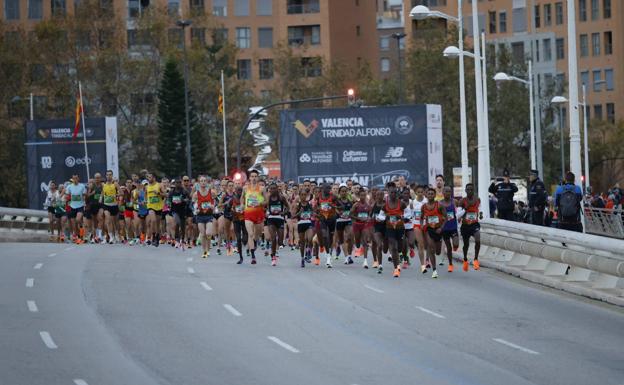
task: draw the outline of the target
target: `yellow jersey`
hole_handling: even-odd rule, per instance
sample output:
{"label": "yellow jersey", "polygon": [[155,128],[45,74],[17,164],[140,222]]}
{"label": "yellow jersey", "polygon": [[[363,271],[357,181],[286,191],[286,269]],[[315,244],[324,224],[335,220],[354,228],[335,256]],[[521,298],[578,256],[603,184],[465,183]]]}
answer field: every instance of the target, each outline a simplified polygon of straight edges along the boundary
{"label": "yellow jersey", "polygon": [[112,206],[117,205],[116,199],[117,193],[117,189],[115,184],[113,183],[104,183],[102,187],[102,195],[103,203],[108,206]]}
{"label": "yellow jersey", "polygon": [[151,184],[147,185],[146,189],[147,201],[147,208],[152,210],[159,211],[163,209],[164,204],[163,200],[160,195],[160,190],[161,188],[159,183],[154,183],[156,184]]}

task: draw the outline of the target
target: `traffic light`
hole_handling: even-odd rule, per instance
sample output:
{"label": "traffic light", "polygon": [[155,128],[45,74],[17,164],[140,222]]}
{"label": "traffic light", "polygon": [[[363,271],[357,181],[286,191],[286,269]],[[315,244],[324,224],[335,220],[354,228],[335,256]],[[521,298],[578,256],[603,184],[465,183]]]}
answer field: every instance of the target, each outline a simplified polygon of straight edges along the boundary
{"label": "traffic light", "polygon": [[350,106],[353,106],[355,103],[355,92],[353,88],[351,88],[347,90],[348,104]]}

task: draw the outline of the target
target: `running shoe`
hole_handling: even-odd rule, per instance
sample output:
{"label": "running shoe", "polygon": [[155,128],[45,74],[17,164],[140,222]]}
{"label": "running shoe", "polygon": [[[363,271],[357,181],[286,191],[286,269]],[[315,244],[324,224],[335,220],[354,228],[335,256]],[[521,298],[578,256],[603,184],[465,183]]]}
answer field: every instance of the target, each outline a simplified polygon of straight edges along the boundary
{"label": "running shoe", "polygon": [[271,259],[272,259],[271,264],[271,266],[276,266],[277,262],[276,257],[273,256]]}
{"label": "running shoe", "polygon": [[445,263],[443,259],[441,259],[439,263],[438,262],[439,266],[444,266]]}
{"label": "running shoe", "polygon": [[371,267],[375,269],[379,267],[379,263],[376,261],[374,261],[372,265],[373,266]]}
{"label": "running shoe", "polygon": [[454,269],[454,265],[450,264],[449,265],[447,271],[447,272],[452,273]]}
{"label": "running shoe", "polygon": [[305,258],[301,258],[301,268],[305,268]]}
{"label": "running shoe", "polygon": [[353,259],[349,256],[348,255],[345,259],[344,264],[349,265],[347,264],[352,264],[354,263]]}
{"label": "running shoe", "polygon": [[314,265],[318,265],[316,266],[320,265],[320,258],[318,257],[316,257],[314,261]]}
{"label": "running shoe", "polygon": [[406,260],[404,260],[402,268],[405,269],[409,268],[408,267],[408,264]]}
{"label": "running shoe", "polygon": [[382,274],[383,270],[383,266],[379,265],[377,269],[377,273],[380,274]]}
{"label": "running shoe", "polygon": [[393,277],[395,278],[399,278],[400,276],[400,269],[396,268],[394,270]]}
{"label": "running shoe", "polygon": [[251,262],[252,265],[254,265],[258,262],[256,262],[256,258],[254,257],[252,257]]}
{"label": "running shoe", "polygon": [[209,255],[210,254],[206,251],[205,251],[202,256],[202,258],[206,259]]}
{"label": "running shoe", "polygon": [[355,248],[355,256],[358,257],[363,255],[364,253],[364,249],[362,246],[358,248]]}
{"label": "running shoe", "polygon": [[364,269],[368,269],[369,268],[368,264],[367,259],[364,259],[363,263],[363,267]]}
{"label": "running shoe", "polygon": [[328,268],[332,268],[331,259],[328,255],[326,262],[326,267]]}
{"label": "running shoe", "polygon": [[216,253],[217,251],[217,255],[221,255],[221,249],[219,248],[217,248]]}
{"label": "running shoe", "polygon": [[475,259],[474,261],[473,259],[473,269],[476,270],[480,270],[480,265],[479,260]]}
{"label": "running shoe", "polygon": [[244,258],[240,257],[237,263],[238,265],[239,263],[239,265],[243,263],[243,259]]}
{"label": "running shoe", "polygon": [[423,274],[427,273],[427,266],[425,265],[421,265],[421,273]]}
{"label": "running shoe", "polygon": [[268,248],[264,253],[265,256],[269,256],[270,252],[269,254]]}
{"label": "running shoe", "polygon": [[410,254],[409,252],[410,258],[414,258],[415,256],[415,252],[413,248],[410,248]]}
{"label": "running shoe", "polygon": [[426,268],[431,268],[431,262],[429,258],[426,259],[426,265],[425,263]]}
{"label": "running shoe", "polygon": [[464,262],[463,260],[463,264],[462,268],[464,272],[467,272],[469,269],[469,263],[466,259]]}
{"label": "running shoe", "polygon": [[393,256],[388,256],[387,260],[389,261],[387,262],[393,262],[392,257]]}
{"label": "running shoe", "polygon": [[336,247],[336,257],[337,257],[339,256],[341,252],[341,248],[340,247]]}
{"label": "running shoe", "polygon": [[438,278],[438,275],[437,270],[434,270],[431,277],[435,279],[436,278]]}

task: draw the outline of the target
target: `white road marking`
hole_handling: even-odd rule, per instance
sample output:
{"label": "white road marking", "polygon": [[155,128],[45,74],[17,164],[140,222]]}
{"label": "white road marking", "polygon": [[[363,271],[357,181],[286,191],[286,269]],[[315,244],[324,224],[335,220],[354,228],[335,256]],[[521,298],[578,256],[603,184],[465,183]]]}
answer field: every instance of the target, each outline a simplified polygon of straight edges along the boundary
{"label": "white road marking", "polygon": [[515,344],[500,338],[494,338],[493,340],[499,343],[518,350],[522,351],[526,353],[535,355],[539,355],[541,353],[532,350]]}
{"label": "white road marking", "polygon": [[267,338],[278,345],[285,349],[294,353],[299,353],[299,350],[288,344],[284,342],[278,338],[273,336],[268,336]]}
{"label": "white road marking", "polygon": [[46,331],[40,331],[39,333],[45,345],[50,349],[57,349],[58,347],[54,342],[52,339],[52,338],[48,332]]}
{"label": "white road marking", "polygon": [[200,281],[201,286],[206,290],[208,291],[212,291],[213,290],[206,282],[202,281],[201,283]]}
{"label": "white road marking", "polygon": [[243,315],[231,305],[229,304],[223,304],[224,308],[229,311],[229,312],[235,316],[239,317]]}
{"label": "white road marking", "polygon": [[415,307],[423,312],[424,312],[433,316],[441,319],[445,319],[446,317],[433,311],[427,309],[419,306],[417,306]]}
{"label": "white road marking", "polygon": [[379,293],[384,293],[384,291],[380,289],[375,288],[368,285],[364,285],[364,287],[372,291]]}
{"label": "white road marking", "polygon": [[336,270],[337,272],[343,276],[347,276],[347,274],[339,270]]}
{"label": "white road marking", "polygon": [[26,287],[30,288],[34,286],[34,278],[28,278],[26,281]]}
{"label": "white road marking", "polygon": [[88,384],[85,380],[79,379],[74,379],[73,381],[75,385],[88,385]]}
{"label": "white road marking", "polygon": [[43,267],[43,263],[37,263],[33,268],[37,270],[41,269]]}
{"label": "white road marking", "polygon": [[187,269],[188,273],[193,274],[195,273],[195,271],[192,267],[188,267]]}
{"label": "white road marking", "polygon": [[193,258],[191,257],[187,257],[189,258],[186,258],[187,263],[188,262],[192,262]]}
{"label": "white road marking", "polygon": [[52,253],[47,256],[49,257],[53,257],[57,255],[57,253]]}
{"label": "white road marking", "polygon": [[30,312],[38,312],[38,308],[35,302],[35,301],[30,300],[28,301],[27,302],[27,306]]}

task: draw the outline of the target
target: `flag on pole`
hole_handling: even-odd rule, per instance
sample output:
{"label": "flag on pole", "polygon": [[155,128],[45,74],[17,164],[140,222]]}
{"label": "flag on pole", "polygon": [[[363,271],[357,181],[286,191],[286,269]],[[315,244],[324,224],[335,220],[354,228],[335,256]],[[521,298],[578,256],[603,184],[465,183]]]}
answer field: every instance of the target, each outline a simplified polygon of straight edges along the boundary
{"label": "flag on pole", "polygon": [[75,117],[75,125],[72,137],[72,139],[76,139],[77,136],[80,128],[81,118],[83,110],[82,102],[81,97],[78,97],[77,100],[76,112]]}
{"label": "flag on pole", "polygon": [[223,113],[223,95],[222,91],[221,91],[218,98],[218,113],[221,114]]}

